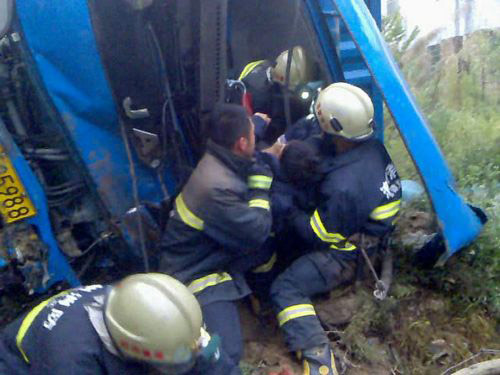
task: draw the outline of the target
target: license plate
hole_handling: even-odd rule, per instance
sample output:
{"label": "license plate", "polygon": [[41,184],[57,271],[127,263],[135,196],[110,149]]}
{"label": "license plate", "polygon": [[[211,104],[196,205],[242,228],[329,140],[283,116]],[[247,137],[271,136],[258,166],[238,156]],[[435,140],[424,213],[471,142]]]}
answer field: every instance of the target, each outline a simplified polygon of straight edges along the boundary
{"label": "license plate", "polygon": [[3,147],[0,144],[0,213],[6,223],[11,223],[36,215],[36,210],[17,174],[8,155],[4,151]]}

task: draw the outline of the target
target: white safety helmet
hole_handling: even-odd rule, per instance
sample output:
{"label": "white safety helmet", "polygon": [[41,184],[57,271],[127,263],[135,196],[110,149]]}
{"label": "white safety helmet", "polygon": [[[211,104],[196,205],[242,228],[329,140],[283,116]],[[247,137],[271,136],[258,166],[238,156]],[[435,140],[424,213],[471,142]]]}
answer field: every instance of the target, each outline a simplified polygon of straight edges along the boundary
{"label": "white safety helmet", "polygon": [[[313,68],[312,64],[309,60],[304,48],[300,46],[295,46],[293,49],[289,75],[289,86],[290,90],[294,90],[299,86],[305,84],[311,80],[313,76]],[[284,86],[286,82],[286,72],[288,57],[288,50],[281,53],[276,59],[275,66],[271,70],[271,76],[272,80]]]}
{"label": "white safety helmet", "polygon": [[372,102],[369,96],[361,89],[353,85],[345,83],[335,83],[328,86],[320,92],[314,107],[314,111],[322,130],[326,133],[342,137],[354,141],[362,141],[371,137],[374,131],[374,110]]}
{"label": "white safety helmet", "polygon": [[194,365],[196,354],[203,336],[201,309],[196,299],[182,283],[167,275],[158,273],[134,274],[114,285],[108,296],[105,309],[105,322],[111,337],[121,353],[129,359],[148,363],[160,369],[164,368],[170,371],[166,373],[183,373]]}

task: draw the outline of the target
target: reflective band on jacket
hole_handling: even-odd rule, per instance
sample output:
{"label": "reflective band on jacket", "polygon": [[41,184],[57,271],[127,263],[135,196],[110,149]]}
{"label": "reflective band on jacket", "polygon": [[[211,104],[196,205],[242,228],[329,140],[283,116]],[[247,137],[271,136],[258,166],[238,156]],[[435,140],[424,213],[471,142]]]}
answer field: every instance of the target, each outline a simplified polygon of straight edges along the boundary
{"label": "reflective band on jacket", "polygon": [[309,304],[300,304],[298,305],[294,305],[286,308],[279,313],[278,316],[279,325],[281,326],[290,320],[302,317],[308,316],[312,316],[316,315],[313,305]]}
{"label": "reflective band on jacket", "polygon": [[384,220],[386,219],[394,216],[398,213],[401,206],[401,200],[398,200],[384,205],[382,205],[374,209],[370,215],[370,218],[374,220]]}
{"label": "reflective band on jacket", "polygon": [[270,210],[270,204],[268,200],[262,199],[254,199],[249,201],[249,207],[255,207],[264,208],[262,209]]}
{"label": "reflective band on jacket", "polygon": [[35,307],[27,314],[23,320],[16,336],[16,344],[24,359],[28,363],[30,363],[28,358],[26,354],[22,348],[22,342],[28,330],[35,319],[44,308],[51,302],[58,297],[59,297],[70,292],[70,290],[64,291],[42,302]]}
{"label": "reflective band on jacket", "polygon": [[213,286],[232,280],[232,278],[227,272],[218,273],[210,274],[204,277],[197,279],[193,281],[188,285],[188,289],[195,294],[200,292],[208,287]]}
{"label": "reflective band on jacket", "polygon": [[248,187],[251,189],[264,189],[269,190],[271,186],[273,178],[268,176],[262,175],[253,175],[248,177]]}
{"label": "reflective band on jacket", "polygon": [[277,258],[277,254],[278,253],[274,252],[268,262],[265,263],[259,266],[252,271],[254,273],[265,273],[271,271],[273,267],[276,262]]}
{"label": "reflective band on jacket", "polygon": [[313,230],[320,239],[325,242],[333,243],[337,243],[346,239],[340,233],[331,233],[326,230],[323,224],[319,215],[318,210],[315,210],[314,214],[310,217],[310,224]]}
{"label": "reflective band on jacket", "polygon": [[204,227],[204,221],[198,217],[191,211],[187,207],[183,199],[182,194],[179,194],[175,201],[177,211],[180,217],[185,224],[193,228],[201,231]]}
{"label": "reflective band on jacket", "polygon": [[347,241],[346,240],[343,246],[339,246],[334,244],[330,245],[330,248],[333,249],[341,251],[351,251],[356,250],[356,246],[353,244]]}
{"label": "reflective band on jacket", "polygon": [[242,80],[257,66],[265,61],[266,60],[260,60],[258,61],[252,62],[246,65],[239,77],[238,80]]}

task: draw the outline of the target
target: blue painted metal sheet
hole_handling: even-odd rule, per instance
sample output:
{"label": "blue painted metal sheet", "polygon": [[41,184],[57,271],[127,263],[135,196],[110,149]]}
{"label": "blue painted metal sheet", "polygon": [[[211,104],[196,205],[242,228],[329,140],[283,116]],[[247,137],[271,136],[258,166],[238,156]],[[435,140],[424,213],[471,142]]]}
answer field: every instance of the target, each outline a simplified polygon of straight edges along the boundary
{"label": "blue painted metal sheet", "polygon": [[337,49],[337,44],[334,40],[335,35],[335,31],[337,28],[334,17],[335,15],[335,9],[331,1],[327,0],[321,0],[317,1],[311,0],[305,0],[305,3],[309,12],[314,27],[330,74],[333,82],[344,82],[345,80],[342,67],[339,58],[339,53]]}
{"label": "blue painted metal sheet", "polygon": [[29,196],[37,210],[37,215],[25,220],[30,224],[36,227],[41,240],[47,246],[48,254],[48,271],[50,278],[45,286],[48,288],[53,284],[60,281],[67,281],[71,286],[75,286],[79,285],[79,281],[58,246],[53,234],[49,217],[49,213],[45,194],[38,180],[16,145],[2,120],[0,118],[0,142],[8,154]]}
{"label": "blue painted metal sheet", "polygon": [[[86,0],[74,0],[65,2],[48,0],[17,0],[16,5],[24,36],[43,84],[64,123],[67,135],[87,169],[95,185],[96,191],[113,217],[122,217],[133,205],[132,184],[126,150],[121,136],[118,116],[97,48]],[[155,172],[149,169],[136,160],[136,172],[139,183],[139,197],[156,203],[163,198],[161,188]],[[168,174],[165,179],[170,192],[174,189],[174,180]]]}
{"label": "blue painted metal sheet", "polygon": [[471,243],[480,233],[482,225],[479,219],[472,210],[455,191],[454,179],[425,119],[420,111],[412,94],[378,29],[376,24],[363,0],[333,0],[337,9],[360,52],[397,124],[402,137],[422,177],[435,211],[438,217],[440,226],[447,245],[447,252],[443,259],[450,256],[461,248]]}
{"label": "blue painted metal sheet", "polygon": [[[332,71],[342,70],[343,80],[336,80],[334,74],[333,81],[345,81],[361,88],[367,92],[370,96],[374,105],[376,130],[377,137],[383,141],[383,101],[378,89],[372,79],[371,75],[364,62],[361,55],[341,19],[334,4],[331,0],[318,0],[314,2],[307,2],[310,9],[311,16],[321,43],[333,43],[333,46],[329,48],[323,48],[324,54],[335,53],[335,58],[332,62],[330,56],[325,55],[326,61]],[[381,25],[381,13],[380,0],[366,0],[378,25]],[[320,33],[322,29],[321,25],[325,25],[329,29],[331,38],[323,37]],[[326,20],[322,23],[321,18]],[[339,72],[336,76],[340,76]]]}

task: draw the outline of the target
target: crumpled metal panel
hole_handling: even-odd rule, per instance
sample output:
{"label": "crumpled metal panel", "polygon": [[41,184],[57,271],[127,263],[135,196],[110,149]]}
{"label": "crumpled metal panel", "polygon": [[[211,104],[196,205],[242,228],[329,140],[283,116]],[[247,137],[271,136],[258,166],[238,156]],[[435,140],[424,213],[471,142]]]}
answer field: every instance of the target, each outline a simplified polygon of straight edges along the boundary
{"label": "crumpled metal panel", "polygon": [[42,286],[39,291],[43,290],[56,282],[65,280],[72,286],[78,286],[79,282],[74,272],[61,252],[52,231],[48,208],[45,194],[38,180],[11,137],[2,120],[0,118],[0,140],[15,168],[30,198],[37,209],[37,215],[24,221],[36,227],[39,235],[40,239],[48,249],[47,260],[48,275],[47,284]]}
{"label": "crumpled metal panel", "polygon": [[[34,62],[34,69],[62,121],[64,131],[75,157],[80,160],[82,166],[82,174],[88,175],[93,183],[91,187],[107,211],[112,221],[116,223],[122,232],[123,237],[132,249],[138,248],[139,244],[131,239],[137,238],[136,233],[126,233],[127,227],[121,225],[122,219],[131,208],[135,206],[133,194],[130,166],[125,145],[122,138],[120,124],[112,93],[98,52],[87,0],[58,1],[46,0],[16,0],[17,14],[22,30],[22,35]],[[155,171],[142,164],[134,155],[135,173],[137,177],[139,201],[160,202],[164,197],[161,184]],[[175,183],[168,172],[163,178],[170,193],[175,189]]]}
{"label": "crumpled metal panel", "polygon": [[471,208],[467,205],[456,191],[454,179],[443,155],[431,132],[429,127],[387,46],[376,24],[363,0],[332,0],[336,7],[348,30],[362,55],[365,62],[388,107],[394,118],[403,139],[422,177],[437,216],[447,247],[447,251],[442,260],[444,260],[460,249],[469,244],[479,235],[483,224]]}
{"label": "crumpled metal panel", "polygon": [[[46,90],[63,120],[71,142],[86,165],[93,180],[98,193],[113,217],[120,217],[133,207],[132,185],[128,160],[125,147],[121,137],[118,117],[111,91],[98,52],[86,0],[74,0],[67,2],[44,0],[17,0],[16,4],[18,17],[28,46]],[[137,179],[139,183],[139,194],[141,198],[156,202],[162,199],[161,188],[155,172],[143,166],[135,158]]]}

